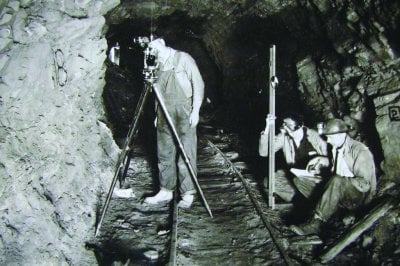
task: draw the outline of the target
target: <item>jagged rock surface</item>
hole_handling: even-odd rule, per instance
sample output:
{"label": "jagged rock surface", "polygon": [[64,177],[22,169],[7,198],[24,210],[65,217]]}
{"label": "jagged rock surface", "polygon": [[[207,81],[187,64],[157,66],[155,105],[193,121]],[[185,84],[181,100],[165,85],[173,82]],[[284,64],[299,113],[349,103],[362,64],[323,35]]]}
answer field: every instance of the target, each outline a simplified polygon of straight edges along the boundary
{"label": "jagged rock surface", "polygon": [[93,253],[85,248],[85,239],[92,236],[100,196],[108,186],[118,148],[113,141],[111,133],[105,122],[101,95],[104,84],[106,41],[103,34],[105,23],[104,14],[119,1],[2,1],[0,20],[0,176],[0,203],[1,209],[0,234],[0,265],[92,265],[97,263]]}

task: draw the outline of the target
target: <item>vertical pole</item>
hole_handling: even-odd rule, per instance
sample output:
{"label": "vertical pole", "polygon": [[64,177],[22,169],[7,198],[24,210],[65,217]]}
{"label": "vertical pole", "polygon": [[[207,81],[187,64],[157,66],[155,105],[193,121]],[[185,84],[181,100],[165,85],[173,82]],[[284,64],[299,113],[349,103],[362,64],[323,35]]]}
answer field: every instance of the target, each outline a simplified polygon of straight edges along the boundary
{"label": "vertical pole", "polygon": [[[269,180],[268,184],[269,188],[268,193],[268,204],[270,208],[275,209],[275,200],[274,196],[275,190],[275,149],[274,145],[275,131],[275,123],[271,123],[273,124],[269,128],[269,150],[268,159],[269,157],[268,166],[268,174]],[[274,44],[270,47],[269,70],[269,114],[275,118],[275,86],[276,88],[275,81],[275,62],[276,48]]]}

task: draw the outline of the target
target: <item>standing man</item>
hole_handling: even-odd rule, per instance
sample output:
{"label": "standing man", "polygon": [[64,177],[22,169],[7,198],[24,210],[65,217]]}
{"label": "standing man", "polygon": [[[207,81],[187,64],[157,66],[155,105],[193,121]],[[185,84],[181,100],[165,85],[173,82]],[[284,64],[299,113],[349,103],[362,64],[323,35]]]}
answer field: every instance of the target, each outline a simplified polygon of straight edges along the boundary
{"label": "standing man", "polygon": [[[307,199],[311,196],[317,183],[303,177],[293,177],[290,172],[290,168],[302,168],[300,169],[312,168],[315,174],[319,174],[322,169],[329,166],[329,160],[327,156],[327,144],[319,135],[315,130],[305,127],[301,118],[295,114],[290,114],[284,117],[280,130],[281,132],[275,136],[274,141],[275,152],[282,150],[286,162],[287,168],[276,171],[275,176],[275,180],[276,188],[275,193],[285,201],[290,203],[298,189]],[[259,142],[259,154],[264,157],[268,157],[269,136],[268,134],[270,126],[274,126],[274,118],[270,114],[267,116],[265,129],[261,134]],[[264,188],[268,188],[268,176],[264,180]]]}
{"label": "standing man", "polygon": [[320,227],[322,223],[327,221],[340,207],[353,210],[370,201],[374,196],[376,189],[376,183],[375,164],[371,153],[366,145],[353,139],[347,134],[348,128],[344,121],[337,119],[333,119],[327,122],[326,128],[324,134],[326,135],[328,143],[332,144],[333,164],[333,175],[327,183],[326,189],[316,207],[314,217],[307,223],[299,225],[293,225],[289,228],[299,235],[306,235],[319,232]]}
{"label": "standing man", "polygon": [[[198,68],[193,58],[185,52],[179,51],[167,46],[162,38],[158,38],[149,43],[150,49],[154,52],[159,64],[158,78],[154,86],[158,87],[179,136],[182,142],[193,169],[196,174],[197,146],[197,139],[196,128],[199,121],[199,113],[204,95],[204,83]],[[181,199],[178,204],[178,207],[185,208],[189,208],[193,201],[196,191],[190,173],[184,160],[175,142],[173,133],[169,125],[161,108],[156,108],[157,116],[156,120],[157,134],[157,145],[160,191],[154,196],[145,198],[144,202],[148,204],[157,204],[171,201],[173,197],[173,192],[179,179],[179,188],[181,195]]]}

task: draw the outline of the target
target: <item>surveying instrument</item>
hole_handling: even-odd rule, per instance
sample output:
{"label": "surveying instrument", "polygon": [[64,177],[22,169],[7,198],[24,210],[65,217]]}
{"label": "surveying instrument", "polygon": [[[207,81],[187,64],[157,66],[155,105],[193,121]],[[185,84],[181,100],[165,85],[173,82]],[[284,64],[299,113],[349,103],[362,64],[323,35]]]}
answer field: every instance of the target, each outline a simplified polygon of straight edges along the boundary
{"label": "surveying instrument", "polygon": [[109,190],[106,199],[99,221],[96,227],[95,236],[97,236],[99,232],[110,202],[114,190],[118,180],[121,188],[123,186],[133,153],[132,146],[137,134],[139,123],[143,113],[144,107],[151,91],[154,92],[157,101],[163,113],[175,139],[181,155],[189,171],[193,181],[203,201],[208,213],[212,217],[212,213],[201,188],[191,162],[186,152],[169,113],[167,109],[159,89],[155,84],[157,80],[157,73],[159,66],[155,52],[147,45],[155,38],[150,34],[150,38],[146,37],[138,37],[133,39],[134,43],[138,44],[143,48],[144,58],[143,76],[144,80],[144,87],[136,107],[132,122],[129,129],[128,133],[121,152],[118,158],[116,170]]}

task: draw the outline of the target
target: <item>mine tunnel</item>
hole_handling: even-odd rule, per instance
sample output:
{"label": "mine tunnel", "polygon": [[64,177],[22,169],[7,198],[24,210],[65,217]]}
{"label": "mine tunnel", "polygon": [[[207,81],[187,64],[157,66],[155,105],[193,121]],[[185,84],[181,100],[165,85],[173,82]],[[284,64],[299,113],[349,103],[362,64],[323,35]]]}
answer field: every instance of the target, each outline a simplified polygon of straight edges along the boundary
{"label": "mine tunnel", "polygon": [[[398,204],[400,104],[399,48],[399,3],[395,1],[162,1],[95,0],[83,1],[7,1],[0,3],[0,204],[2,212],[0,230],[0,265],[167,265],[170,251],[174,208],[169,206],[158,209],[143,207],[142,198],[158,191],[154,94],[145,106],[126,179],[126,186],[117,189],[131,190],[133,196],[127,199],[112,196],[99,237],[95,234],[134,116],[144,85],[143,69],[144,49],[134,42],[135,37],[163,36],[168,46],[190,54],[196,62],[206,85],[198,127],[199,149],[199,176],[211,176],[213,180],[201,180],[215,216],[212,221],[197,194],[192,211],[183,211],[183,242],[179,243],[181,265],[289,265],[282,253],[300,265],[311,265],[316,263],[358,265],[390,265],[399,260],[399,211]],[[279,81],[275,93],[275,128],[277,134],[287,114],[299,114],[307,128],[317,130],[317,124],[336,118],[341,119],[349,129],[348,136],[368,147],[372,155],[378,183],[374,200],[358,213],[344,212],[328,222],[319,238],[294,236],[287,225],[301,223],[314,208],[318,200],[284,203],[277,196],[278,210],[270,210],[264,179],[268,174],[268,159],[259,155],[259,137],[265,127],[270,98],[270,47],[276,46],[276,76]],[[235,198],[245,186],[239,181],[249,185],[261,210],[255,211]],[[346,247],[328,261],[328,254],[342,236],[347,242]],[[276,153],[276,169],[285,166],[284,154]],[[205,138],[210,139],[226,153],[221,155],[211,148]],[[110,60],[112,48],[118,46],[119,62]],[[196,239],[210,243],[190,251]],[[256,222],[255,213],[270,221]],[[229,179],[229,184],[218,183],[222,176]],[[217,198],[225,190],[231,194]],[[198,225],[200,230],[193,229],[192,224]]]}
{"label": "mine tunnel", "polygon": [[[281,125],[284,115],[295,113],[301,116],[308,127],[316,128],[317,123],[333,117],[343,118],[352,130],[352,136],[368,144],[378,165],[377,172],[381,175],[382,169],[378,166],[383,159],[383,153],[375,123],[377,115],[370,96],[360,91],[364,89],[363,77],[358,75],[342,75],[332,86],[342,91],[338,94],[330,92],[323,96],[319,104],[309,99],[325,85],[321,83],[332,81],[317,70],[315,74],[302,69],[302,64],[308,64],[310,60],[316,62],[313,67],[337,69],[339,73],[351,65],[354,59],[338,53],[327,34],[315,25],[322,19],[317,16],[313,17],[306,9],[296,7],[266,18],[251,16],[241,16],[234,22],[234,26],[228,26],[222,22],[221,26],[230,28],[226,30],[219,29],[209,32],[210,22],[204,17],[190,16],[187,12],[176,11],[168,15],[162,15],[156,18],[130,19],[118,24],[110,25],[106,35],[109,48],[119,44],[120,54],[119,66],[109,62],[106,77],[106,84],[103,96],[110,125],[117,141],[127,134],[139,95],[143,88],[143,48],[133,42],[135,38],[153,35],[163,37],[169,47],[190,53],[196,61],[205,81],[205,97],[202,108],[200,125],[218,127],[237,134],[247,153],[251,156],[252,170],[258,183],[262,183],[266,168],[266,162],[257,156],[259,135],[265,125],[265,117],[268,112],[269,90],[269,52],[272,45],[276,45],[277,51],[276,71],[280,81],[275,97],[276,104],[277,124]],[[151,103],[145,112],[140,131],[142,139],[155,157],[154,138],[154,107]],[[340,28],[336,24],[332,34],[339,36]],[[282,165],[283,157],[277,156],[277,166]],[[309,85],[310,79],[320,79],[319,83]],[[112,241],[107,244],[107,249],[112,249]]]}

